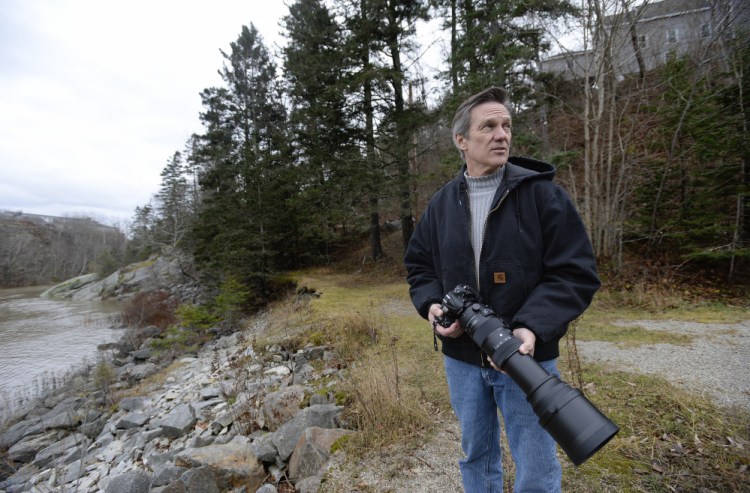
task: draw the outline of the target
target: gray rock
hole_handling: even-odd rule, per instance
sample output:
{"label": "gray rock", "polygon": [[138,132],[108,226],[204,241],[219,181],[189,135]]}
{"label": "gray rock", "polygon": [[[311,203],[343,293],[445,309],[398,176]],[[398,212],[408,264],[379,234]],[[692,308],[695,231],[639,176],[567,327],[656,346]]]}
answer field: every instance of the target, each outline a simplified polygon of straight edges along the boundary
{"label": "gray rock", "polygon": [[130,368],[127,370],[128,377],[136,381],[139,381],[157,372],[158,368],[155,364],[151,363],[145,363],[143,364],[137,365]]}
{"label": "gray rock", "polygon": [[185,484],[181,481],[178,480],[166,486],[153,488],[150,493],[188,493]]}
{"label": "gray rock", "polygon": [[124,445],[122,440],[117,439],[112,441],[106,446],[101,449],[97,451],[96,456],[95,454],[96,459],[105,462],[111,462],[115,460],[115,458],[121,455],[124,449]]}
{"label": "gray rock", "polygon": [[235,419],[235,414],[231,411],[227,411],[217,416],[215,420],[210,424],[211,431],[215,434],[219,433],[225,428],[231,426]]}
{"label": "gray rock", "polygon": [[219,397],[208,400],[205,400],[193,402],[192,404],[197,411],[201,411],[215,407],[226,403],[225,399]]}
{"label": "gray rock", "polygon": [[307,359],[302,351],[300,351],[293,356],[293,360],[294,366],[295,369],[300,367],[308,363],[308,359]]}
{"label": "gray rock", "polygon": [[318,492],[322,482],[322,476],[312,476],[298,481],[295,485],[295,493],[316,493]]}
{"label": "gray rock", "polygon": [[85,398],[72,396],[73,397],[66,397],[61,400],[51,409],[45,414],[41,416],[42,420],[50,419],[57,416],[62,413],[73,413],[86,403]]}
{"label": "gray rock", "polygon": [[167,463],[174,462],[177,452],[175,451],[168,451],[164,453],[155,453],[147,454],[144,458],[144,462],[153,468],[158,467]]}
{"label": "gray rock", "polygon": [[141,427],[149,421],[150,417],[149,415],[138,413],[131,413],[127,414],[117,421],[116,425],[115,425],[117,429],[128,429],[137,428]]}
{"label": "gray rock", "polygon": [[97,281],[99,276],[95,273],[80,276],[67,280],[62,283],[52,287],[43,292],[39,297],[50,299],[57,299],[68,298],[78,290]]}
{"label": "gray rock", "polygon": [[142,433],[143,443],[146,444],[157,438],[164,436],[164,431],[160,428],[155,428],[157,429],[145,430]]}
{"label": "gray rock", "polygon": [[[149,492],[230,491],[234,493],[273,492],[276,484],[289,478],[289,470],[283,461],[294,457],[294,470],[300,484],[318,485],[315,473],[327,458],[330,447],[315,442],[315,432],[305,432],[311,427],[336,428],[340,409],[327,404],[331,398],[308,386],[290,384],[315,375],[308,361],[319,358],[323,349],[308,347],[292,356],[278,346],[276,363],[271,362],[273,354],[258,354],[242,345],[245,341],[237,337],[226,337],[227,342],[206,345],[192,357],[180,359],[180,370],[167,376],[165,385],[147,390],[148,395],[121,399],[117,413],[106,411],[111,404],[102,392],[87,392],[85,400],[80,397],[81,381],[76,388],[67,388],[45,397],[19,415],[22,421],[0,433],[0,443],[6,443],[16,457],[34,460],[0,483],[0,490],[10,493],[59,488],[63,491],[126,493],[145,484],[144,477],[151,483]],[[158,369],[153,363],[135,364],[148,353],[133,352],[123,367],[117,369],[120,380],[111,386],[113,392],[124,391],[137,380]],[[249,359],[241,379],[233,380],[227,377],[238,377],[230,363],[240,357]],[[231,389],[235,400],[229,405],[221,389]],[[299,406],[312,391],[311,408],[303,410]],[[225,350],[227,363],[216,366],[216,360]],[[302,435],[307,437],[295,453],[294,446]],[[81,423],[74,436],[68,428]],[[274,433],[260,432],[269,427],[279,429]],[[253,442],[241,434],[252,432]],[[266,394],[270,387],[281,391]]]}
{"label": "gray rock", "polygon": [[171,463],[166,463],[156,467],[153,470],[151,485],[152,487],[165,486],[177,480],[187,470],[184,468]]}
{"label": "gray rock", "polygon": [[55,459],[64,455],[73,447],[79,448],[83,447],[83,435],[79,434],[72,434],[60,440],[55,442],[37,453],[33,460],[33,464],[41,469]]}
{"label": "gray rock", "polygon": [[281,425],[289,421],[301,411],[300,406],[304,399],[305,395],[305,388],[297,385],[284,388],[276,392],[271,392],[265,397],[263,405],[263,411],[267,427],[272,430],[278,429]]}
{"label": "gray rock", "polygon": [[150,359],[152,355],[151,349],[146,348],[144,349],[140,349],[133,351],[129,353],[136,361],[144,361]]}
{"label": "gray rock", "polygon": [[146,327],[142,329],[139,336],[145,339],[158,337],[162,334],[162,330],[158,327],[152,325]]}
{"label": "gray rock", "polygon": [[81,424],[82,420],[82,415],[75,411],[71,410],[67,411],[64,411],[52,416],[42,419],[41,423],[37,425],[40,431],[51,429],[58,429],[73,430]]}
{"label": "gray rock", "polygon": [[329,404],[330,402],[329,396],[327,394],[315,393],[310,398],[310,404],[311,406],[316,405],[322,405]]}
{"label": "gray rock", "polygon": [[306,429],[300,438],[289,461],[289,478],[294,481],[307,477],[317,475],[322,467],[329,459],[331,447],[335,441],[344,436],[353,433],[349,430],[341,429],[327,429],[312,427]]}
{"label": "gray rock", "polygon": [[157,421],[156,425],[160,427],[166,436],[174,438],[182,436],[192,430],[197,420],[192,407],[187,404],[183,404],[176,407],[166,416],[162,419]]}
{"label": "gray rock", "polygon": [[214,473],[210,467],[206,466],[196,468],[187,470],[180,478],[180,481],[185,485],[187,493],[219,493],[220,489],[217,483]]}
{"label": "gray rock", "polygon": [[342,408],[334,405],[318,405],[305,408],[290,421],[281,426],[273,435],[273,442],[277,449],[281,460],[286,461],[291,455],[295,447],[297,442],[302,435],[305,429],[312,427],[327,428],[338,428],[338,417]]}
{"label": "gray rock", "polygon": [[213,442],[214,445],[220,445],[228,443],[235,439],[238,435],[238,434],[231,431],[227,433],[216,437]]}
{"label": "gray rock", "polygon": [[309,361],[315,360],[323,358],[326,350],[326,346],[314,346],[316,347],[311,347],[303,349],[303,353],[306,359]]}
{"label": "gray rock", "polygon": [[298,385],[306,383],[314,379],[315,375],[315,369],[309,364],[305,364],[296,369],[294,374],[293,381],[294,385]]}
{"label": "gray rock", "polygon": [[151,399],[147,397],[127,397],[120,400],[119,405],[119,409],[126,411],[136,411],[144,409],[151,405]]}
{"label": "gray rock", "polygon": [[247,440],[243,437],[236,437],[231,442],[221,445],[211,445],[206,447],[186,449],[175,456],[175,464],[179,466],[194,468],[209,466],[213,472],[218,486],[223,489],[239,483],[246,485],[249,491],[254,491],[262,484],[266,474],[262,464],[256,456]]}
{"label": "gray rock", "polygon": [[135,469],[135,470],[127,472],[111,478],[105,489],[105,493],[148,493],[150,488],[151,478],[147,473],[139,469]]}
{"label": "gray rock", "polygon": [[274,463],[279,454],[277,449],[273,442],[273,433],[268,433],[251,442],[255,455],[262,461],[268,463]]}
{"label": "gray rock", "polygon": [[102,412],[94,409],[85,409],[82,413],[82,423],[85,424],[91,423],[96,421],[102,416]]}
{"label": "gray rock", "polygon": [[100,435],[104,429],[107,422],[107,418],[100,418],[92,422],[82,424],[79,429],[85,436],[91,439],[94,439]]}
{"label": "gray rock", "polygon": [[223,394],[221,387],[217,386],[204,387],[206,388],[201,389],[200,394],[202,400],[208,400],[213,399],[219,397]]}
{"label": "gray rock", "polygon": [[80,481],[84,475],[85,469],[83,461],[79,459],[68,465],[66,469],[63,472],[61,481],[63,484],[67,484]]}
{"label": "gray rock", "polygon": [[64,436],[63,432],[57,431],[54,432],[30,436],[23,439],[12,446],[8,451],[8,458],[15,462],[27,463],[33,460],[37,453],[54,443]]}
{"label": "gray rock", "polygon": [[34,419],[21,421],[8,428],[0,436],[0,448],[5,449],[10,447],[18,442],[25,437],[31,434],[28,430],[38,429],[37,425],[41,422],[40,418],[32,418]]}
{"label": "gray rock", "polygon": [[255,493],[278,493],[277,489],[274,485],[270,484],[264,484],[258,489],[257,489]]}
{"label": "gray rock", "polygon": [[189,446],[192,448],[198,448],[208,446],[214,443],[215,437],[210,435],[202,435],[204,434],[193,437]]}

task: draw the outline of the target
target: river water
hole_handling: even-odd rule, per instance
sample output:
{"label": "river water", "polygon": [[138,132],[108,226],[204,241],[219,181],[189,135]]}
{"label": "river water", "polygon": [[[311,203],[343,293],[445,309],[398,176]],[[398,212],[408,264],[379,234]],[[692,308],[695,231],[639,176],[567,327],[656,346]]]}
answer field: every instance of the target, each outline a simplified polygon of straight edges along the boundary
{"label": "river water", "polygon": [[32,397],[52,385],[83,365],[96,363],[98,359],[97,345],[118,340],[123,334],[123,329],[113,329],[112,317],[120,312],[120,307],[115,303],[91,302],[80,302],[44,299],[39,296],[45,288],[0,289],[0,416],[14,407],[19,399]]}

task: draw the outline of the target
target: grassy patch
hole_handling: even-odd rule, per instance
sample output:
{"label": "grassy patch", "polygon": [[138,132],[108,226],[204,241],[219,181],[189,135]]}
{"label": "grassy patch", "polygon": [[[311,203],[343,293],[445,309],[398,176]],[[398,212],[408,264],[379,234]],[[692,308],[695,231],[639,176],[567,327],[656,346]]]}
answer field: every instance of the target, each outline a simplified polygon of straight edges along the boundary
{"label": "grassy patch", "polygon": [[565,462],[564,489],[577,492],[630,491],[666,492],[677,491],[741,491],[747,486],[747,469],[750,462],[750,413],[744,410],[718,408],[706,400],[674,387],[664,380],[657,377],[610,371],[599,365],[586,365],[584,372],[588,398],[622,429],[617,436],[585,464],[577,469]]}

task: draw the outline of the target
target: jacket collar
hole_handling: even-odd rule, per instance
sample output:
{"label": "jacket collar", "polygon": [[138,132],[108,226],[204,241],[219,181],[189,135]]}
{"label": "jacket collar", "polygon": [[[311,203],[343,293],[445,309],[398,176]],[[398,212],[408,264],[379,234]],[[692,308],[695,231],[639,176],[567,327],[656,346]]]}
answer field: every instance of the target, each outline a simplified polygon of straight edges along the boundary
{"label": "jacket collar", "polygon": [[[553,180],[557,169],[551,164],[543,161],[525,157],[511,156],[506,164],[503,179],[503,184],[510,188],[514,187],[519,183],[528,179],[540,179]],[[468,168],[464,163],[457,177],[461,183],[465,185],[464,174]]]}

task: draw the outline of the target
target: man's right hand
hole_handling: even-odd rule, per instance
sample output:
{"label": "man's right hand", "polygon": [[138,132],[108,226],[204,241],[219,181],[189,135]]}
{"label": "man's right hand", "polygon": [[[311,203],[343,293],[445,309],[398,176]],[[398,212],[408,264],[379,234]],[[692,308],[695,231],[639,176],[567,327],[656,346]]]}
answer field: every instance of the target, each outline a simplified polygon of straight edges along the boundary
{"label": "man's right hand", "polygon": [[463,328],[459,325],[458,321],[456,321],[448,327],[443,327],[440,323],[436,323],[436,319],[443,316],[444,314],[440,304],[431,304],[428,314],[428,318],[434,330],[437,334],[445,337],[454,338],[460,337],[464,332]]}

